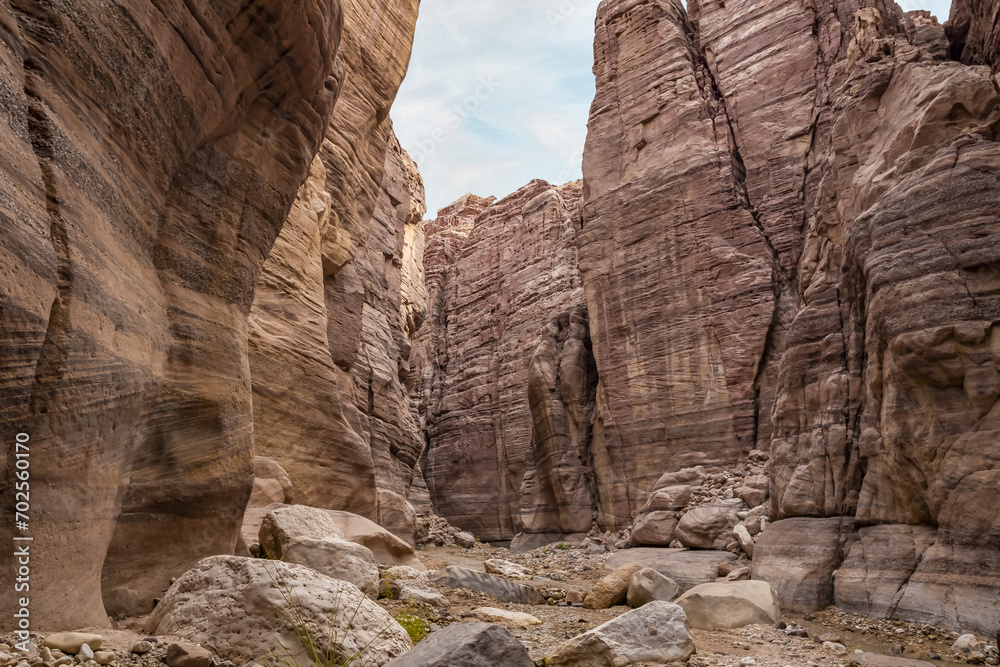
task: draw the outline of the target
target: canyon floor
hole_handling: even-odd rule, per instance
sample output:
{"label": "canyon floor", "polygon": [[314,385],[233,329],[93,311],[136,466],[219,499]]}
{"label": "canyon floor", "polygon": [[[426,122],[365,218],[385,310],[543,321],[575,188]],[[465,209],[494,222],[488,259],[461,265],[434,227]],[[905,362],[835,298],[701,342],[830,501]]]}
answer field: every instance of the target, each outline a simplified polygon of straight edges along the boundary
{"label": "canyon floor", "polygon": [[[857,664],[853,655],[855,650],[884,655],[898,654],[901,645],[904,657],[915,660],[930,660],[935,653],[944,659],[935,664],[954,665],[967,663],[949,661],[951,646],[959,634],[910,623],[877,620],[843,613],[831,607],[820,612],[804,616],[785,614],[783,620],[790,625],[801,625],[809,631],[810,638],[790,637],[776,627],[755,625],[733,630],[692,630],[698,652],[690,664],[723,667],[752,664],[769,667],[802,666],[828,667]],[[547,548],[519,554],[484,544],[478,544],[469,550],[457,546],[431,547],[416,553],[429,570],[453,564],[485,572],[484,562],[489,559],[502,559],[528,566],[537,572],[532,584],[574,590],[585,594],[595,582],[608,573],[603,564],[611,554],[587,554],[579,549],[562,550]],[[543,621],[542,625],[513,630],[537,664],[565,640],[631,610],[625,605],[601,610],[545,605],[505,604],[487,595],[463,589],[438,588],[452,603],[450,614],[458,622],[466,615],[474,619],[473,608],[488,606],[528,613]],[[847,656],[835,655],[815,638],[840,641],[851,651]],[[379,600],[392,613],[396,614],[403,605],[393,601]],[[869,658],[869,664],[880,664]]]}
{"label": "canyon floor", "polygon": [[[734,667],[754,664],[761,667],[836,667],[859,664],[904,667],[923,665],[929,659],[940,665],[982,664],[982,661],[956,662],[949,649],[959,634],[937,628],[896,621],[884,621],[847,614],[832,607],[810,615],[785,614],[782,620],[790,626],[805,627],[809,637],[788,636],[784,630],[772,625],[754,625],[732,630],[692,630],[697,652],[687,664],[693,667]],[[395,617],[415,614],[425,619],[431,632],[447,624],[476,620],[476,608],[489,607],[530,614],[542,622],[530,627],[508,626],[539,666],[564,641],[629,611],[628,606],[615,606],[608,609],[586,609],[581,606],[506,604],[486,594],[470,590],[435,586],[451,603],[446,611],[384,599],[377,602]],[[589,553],[579,548],[543,548],[524,553],[513,553],[506,549],[478,543],[470,549],[457,546],[430,546],[416,553],[428,570],[454,565],[485,573],[485,561],[498,558],[525,566],[536,573],[530,583],[539,588],[586,594],[596,582],[610,571],[604,566],[611,553]],[[129,648],[149,636],[143,630],[147,616],[118,621],[115,628],[87,628],[82,631],[100,634],[104,639],[104,649],[116,653],[115,665],[154,667],[164,664],[166,645],[180,638],[157,636],[153,651],[143,656],[132,655]],[[847,647],[847,654],[839,654],[822,643],[835,642]],[[901,656],[909,660],[887,659],[882,656]],[[42,638],[34,637],[40,647]],[[12,638],[0,638],[12,644]]]}

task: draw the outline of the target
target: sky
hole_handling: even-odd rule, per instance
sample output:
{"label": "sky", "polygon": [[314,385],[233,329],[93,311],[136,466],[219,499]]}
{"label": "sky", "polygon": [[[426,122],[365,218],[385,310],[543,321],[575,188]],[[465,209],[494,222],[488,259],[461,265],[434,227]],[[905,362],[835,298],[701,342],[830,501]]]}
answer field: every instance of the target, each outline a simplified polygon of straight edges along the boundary
{"label": "sky", "polygon": [[[393,106],[392,115],[397,137],[419,166],[426,188],[428,216],[467,193],[503,197],[538,177],[557,185],[581,177],[581,164],[589,108],[595,92],[592,70],[594,21],[599,0],[422,0],[409,70]],[[930,9],[942,23],[947,19],[950,0],[901,0],[902,9]]]}

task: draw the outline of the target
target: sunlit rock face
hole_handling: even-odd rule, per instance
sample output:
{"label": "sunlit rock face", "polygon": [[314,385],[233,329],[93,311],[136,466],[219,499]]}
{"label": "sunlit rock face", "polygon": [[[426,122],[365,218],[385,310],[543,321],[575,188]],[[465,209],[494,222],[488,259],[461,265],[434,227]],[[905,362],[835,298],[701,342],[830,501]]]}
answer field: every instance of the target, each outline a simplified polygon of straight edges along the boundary
{"label": "sunlit rock face", "polygon": [[[105,625],[110,615],[145,614],[170,581],[205,555],[233,553],[253,477],[255,430],[259,451],[281,451],[302,500],[380,516],[376,483],[383,484],[392,522],[402,508],[389,493],[405,493],[421,445],[411,411],[357,409],[373,402],[358,396],[358,382],[393,404],[406,402],[408,343],[422,306],[419,223],[423,212],[422,185],[413,165],[393,138],[387,113],[407,64],[419,1],[294,0],[287,2],[112,4],[84,2],[20,2],[1,6],[4,153],[0,307],[3,356],[0,416],[5,432],[31,436],[32,536],[46,547],[33,553],[32,630]],[[330,358],[329,329],[361,346],[360,337],[321,318],[323,311],[345,313],[352,305],[331,296],[333,278],[348,265],[355,266],[358,332],[365,320],[368,367],[354,375]],[[13,456],[5,443],[4,503],[13,505]],[[377,480],[374,464],[394,458],[398,464]]]}
{"label": "sunlit rock face", "polygon": [[[770,509],[772,518],[849,516],[858,524],[927,525],[934,535],[928,546],[925,533],[894,612],[898,617],[989,631],[1000,594],[988,574],[1000,555],[996,506],[998,364],[994,330],[1000,309],[996,296],[1000,199],[1000,103],[993,71],[996,23],[987,3],[966,6],[962,63],[949,60],[957,42],[925,12],[903,13],[892,3],[818,3],[691,2],[687,16],[677,3],[660,0],[607,0],[599,7],[595,51],[597,90],[584,159],[584,203],[579,255],[600,382],[595,439],[607,453],[614,478],[596,485],[605,524],[628,522],[658,475],[698,463],[717,469],[741,460],[751,448],[771,450]],[[866,564],[863,539],[850,550],[852,589],[876,584],[878,565]]]}
{"label": "sunlit rock face", "polygon": [[[153,596],[203,555],[232,552],[252,482],[253,456],[250,377],[246,353],[248,316],[258,275],[322,140],[342,79],[335,62],[341,41],[342,7],[337,0],[210,3],[194,12],[191,2],[113,3],[55,1],[0,4],[3,162],[0,267],[0,335],[3,358],[0,412],[7,462],[2,502],[13,508],[13,432],[31,435],[31,512],[32,558],[32,630],[107,625],[107,614],[151,608]],[[3,572],[3,587],[12,591],[11,570]],[[10,521],[1,529],[10,543]]]}
{"label": "sunlit rock face", "polygon": [[426,309],[422,270],[424,195],[420,174],[395,137],[387,114],[407,68],[417,13],[417,0],[383,3],[367,0],[345,4],[345,37],[339,57],[346,81],[320,152],[261,277],[251,316],[251,374],[253,379],[255,436],[258,453],[278,461],[288,472],[300,502],[317,507],[346,510],[380,522],[413,542],[413,513],[406,499],[424,442],[409,402],[411,343]]}
{"label": "sunlit rock face", "polygon": [[422,411],[429,442],[424,474],[434,508],[456,525],[486,540],[509,540],[520,531],[566,533],[589,530],[593,508],[589,447],[595,381],[574,239],[579,226],[580,182],[555,187],[543,181],[535,181],[500,201],[468,196],[441,210],[429,227],[424,266],[428,278],[429,308],[421,339]]}

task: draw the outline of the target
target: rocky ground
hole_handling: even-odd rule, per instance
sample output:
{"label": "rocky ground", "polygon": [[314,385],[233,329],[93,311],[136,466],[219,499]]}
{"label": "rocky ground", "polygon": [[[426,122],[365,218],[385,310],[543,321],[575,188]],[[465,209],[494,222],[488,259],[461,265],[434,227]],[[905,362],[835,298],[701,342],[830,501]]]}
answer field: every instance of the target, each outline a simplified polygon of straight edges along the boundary
{"label": "rocky ground", "polygon": [[[520,554],[478,542],[467,548],[457,545],[429,546],[416,553],[429,572],[453,565],[484,573],[497,566],[487,566],[487,561],[503,560],[529,570],[521,582],[533,585],[548,598],[547,603],[531,605],[503,602],[486,593],[432,584],[448,604],[380,599],[379,604],[396,618],[422,618],[429,633],[450,625],[476,619],[498,622],[511,630],[539,666],[561,643],[629,611],[625,605],[603,609],[585,609],[578,602],[608,571],[604,565],[611,553],[595,553],[596,549],[547,547]],[[943,630],[909,623],[876,620],[844,613],[832,607],[803,617],[787,614],[775,625],[754,625],[732,630],[692,630],[697,652],[688,662],[689,666],[834,667],[859,664],[905,667],[926,664],[921,662],[879,662],[893,656],[945,665],[998,664],[995,647],[986,642],[958,656],[951,649],[960,635]],[[147,616],[120,621],[114,629],[98,628],[82,629],[101,636],[99,662],[131,667],[200,667],[198,663],[168,660],[168,646],[182,638],[169,636],[151,637],[143,631]],[[99,663],[45,649],[46,637],[34,634],[33,643],[42,652],[27,657],[15,654],[13,637],[0,637],[0,666],[81,664],[94,667]],[[525,618],[507,620],[483,617],[483,607],[493,608],[495,614],[518,613],[537,618],[538,624],[525,625]],[[215,660],[216,667],[234,664]],[[148,642],[142,654],[135,650]],[[383,580],[393,578],[383,572]]]}
{"label": "rocky ground", "polygon": [[[954,657],[949,650],[959,634],[909,623],[876,620],[842,613],[832,607],[804,617],[785,614],[784,622],[790,626],[801,626],[807,630],[808,637],[789,636],[777,627],[756,625],[734,630],[691,630],[698,650],[690,665],[726,667],[740,665],[829,667],[856,664],[853,654],[857,650],[888,656],[898,656],[945,665],[984,664],[986,660]],[[486,559],[503,559],[532,568],[536,573],[531,583],[542,588],[585,594],[595,582],[608,573],[604,566],[609,554],[593,554],[579,548],[544,548],[520,554],[478,543],[470,549],[453,546],[429,546],[417,555],[430,570],[452,564],[483,572]],[[475,616],[472,610],[485,605],[531,614],[543,624],[524,628],[510,627],[538,663],[564,641],[628,611],[626,605],[598,610],[576,606],[503,604],[488,595],[463,589],[439,588],[452,604],[447,614],[428,610],[427,617],[437,626]],[[379,600],[391,613],[398,614],[406,605],[398,602]],[[841,643],[849,652],[844,656],[824,646],[823,642]]]}

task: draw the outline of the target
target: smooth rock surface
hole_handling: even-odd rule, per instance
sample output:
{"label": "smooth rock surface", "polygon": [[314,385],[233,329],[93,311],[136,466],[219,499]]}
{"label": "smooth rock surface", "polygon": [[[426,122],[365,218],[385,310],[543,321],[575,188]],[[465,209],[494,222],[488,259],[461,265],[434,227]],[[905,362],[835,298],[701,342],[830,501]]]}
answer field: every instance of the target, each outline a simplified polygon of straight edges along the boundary
{"label": "smooth rock surface", "polygon": [[287,504],[293,504],[294,494],[292,484],[286,472],[276,461],[264,457],[256,456],[254,460],[254,485],[247,506],[248,508],[263,507],[274,503]]}
{"label": "smooth rock surface", "polygon": [[695,645],[690,633],[684,611],[677,605],[668,602],[654,601],[640,608],[628,612],[598,627],[583,633],[561,645],[554,654],[546,659],[546,665],[553,667],[608,667],[612,665],[683,663],[695,651]]}
{"label": "smooth rock surface", "polygon": [[438,585],[453,588],[465,588],[489,594],[503,602],[526,604],[545,604],[545,598],[536,588],[458,566],[452,565],[432,572],[429,577],[430,581]]}
{"label": "smooth rock surface", "polygon": [[213,660],[213,654],[201,646],[182,642],[175,642],[167,646],[165,661],[169,667],[211,667]]}
{"label": "smooth rock surface", "polygon": [[626,601],[630,607],[637,608],[654,601],[665,601],[670,602],[677,598],[681,592],[679,584],[651,568],[642,568],[634,573],[630,581]]}
{"label": "smooth rock surface", "polygon": [[351,583],[371,596],[375,596],[379,574],[375,558],[367,547],[347,540],[335,521],[325,510],[296,505],[274,509],[265,516],[259,530],[259,542],[268,556],[285,562],[303,565],[321,574]]}
{"label": "smooth rock surface", "polygon": [[635,548],[616,553],[607,558],[605,569],[614,569],[628,562],[634,562],[657,571],[676,582],[683,592],[698,585],[715,581],[718,575],[718,565],[733,558],[733,554],[723,551],[693,551],[673,549]]}
{"label": "smooth rock surface", "polygon": [[772,624],[780,619],[781,613],[776,591],[766,582],[756,581],[703,584],[690,590],[676,600],[676,604],[684,609],[691,627],[703,629],[736,628],[752,624]]}
{"label": "smooth rock surface", "polygon": [[82,645],[86,644],[92,649],[99,649],[103,644],[103,639],[100,635],[88,633],[66,632],[61,632],[48,635],[44,638],[43,646],[52,649],[56,649],[71,654],[75,654],[79,652]]}
{"label": "smooth rock surface", "polygon": [[[372,553],[377,563],[386,566],[407,566],[423,572],[426,568],[416,556],[413,548],[400,538],[394,535],[374,522],[359,515],[335,510],[325,510],[347,540],[368,548]],[[242,531],[243,538],[248,546],[259,543],[259,530],[265,516],[271,512],[284,506],[278,504],[274,504],[259,508],[248,509],[244,516]]]}

